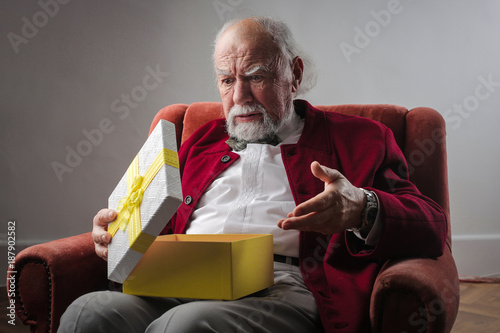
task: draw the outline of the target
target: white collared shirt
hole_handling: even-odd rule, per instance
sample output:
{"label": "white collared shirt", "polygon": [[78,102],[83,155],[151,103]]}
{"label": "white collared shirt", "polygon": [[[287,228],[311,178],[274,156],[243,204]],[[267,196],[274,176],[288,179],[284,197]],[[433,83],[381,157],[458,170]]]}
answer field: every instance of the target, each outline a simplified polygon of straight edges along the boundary
{"label": "white collared shirt", "polygon": [[235,153],[240,154],[240,159],[220,175],[209,187],[203,195],[191,217],[189,226],[186,233],[191,234],[241,233],[248,234],[272,234],[274,243],[274,253],[286,256],[299,257],[299,230],[283,230],[277,226],[279,220],[285,218],[296,207],[286,173],[281,155],[281,144],[297,144],[304,126],[304,120],[294,113],[292,120],[277,134],[283,141],[276,146],[265,144],[248,144],[246,149]]}

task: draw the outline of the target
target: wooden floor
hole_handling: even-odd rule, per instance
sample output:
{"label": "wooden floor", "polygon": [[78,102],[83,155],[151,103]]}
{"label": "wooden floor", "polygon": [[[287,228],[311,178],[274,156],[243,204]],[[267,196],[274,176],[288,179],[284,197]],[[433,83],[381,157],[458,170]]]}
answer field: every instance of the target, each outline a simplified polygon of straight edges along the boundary
{"label": "wooden floor", "polygon": [[500,332],[500,284],[496,283],[472,283],[460,282],[460,302],[459,313],[452,332],[455,333],[470,333],[474,332],[483,333],[495,333]]}
{"label": "wooden floor", "polygon": [[[496,333],[500,332],[500,284],[496,283],[476,283],[462,282],[460,285],[461,299],[459,313],[456,322],[452,331],[454,333]],[[11,333],[29,333],[29,328],[16,321],[16,325],[12,325],[8,323],[7,310],[8,305],[4,286],[0,290],[0,332]]]}

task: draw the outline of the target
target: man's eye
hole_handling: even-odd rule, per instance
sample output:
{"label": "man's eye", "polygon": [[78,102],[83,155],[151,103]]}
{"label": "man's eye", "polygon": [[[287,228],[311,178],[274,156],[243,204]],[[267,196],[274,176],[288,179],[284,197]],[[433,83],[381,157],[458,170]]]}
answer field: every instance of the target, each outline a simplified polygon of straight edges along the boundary
{"label": "man's eye", "polygon": [[226,85],[230,85],[232,83],[232,79],[224,79],[220,82],[222,82],[222,84]]}
{"label": "man's eye", "polygon": [[253,75],[252,77],[251,75],[251,80],[254,81],[261,81],[263,78],[263,76],[259,75]]}

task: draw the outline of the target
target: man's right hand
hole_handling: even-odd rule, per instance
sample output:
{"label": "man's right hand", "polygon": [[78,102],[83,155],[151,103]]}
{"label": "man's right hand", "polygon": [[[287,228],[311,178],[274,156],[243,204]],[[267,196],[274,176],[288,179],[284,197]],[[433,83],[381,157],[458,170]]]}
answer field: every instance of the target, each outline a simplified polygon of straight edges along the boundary
{"label": "man's right hand", "polygon": [[96,254],[100,257],[107,261],[108,255],[108,245],[111,241],[112,237],[108,231],[108,224],[116,219],[117,214],[114,210],[110,209],[101,209],[95,216],[93,220],[93,224],[92,237],[94,242]]}

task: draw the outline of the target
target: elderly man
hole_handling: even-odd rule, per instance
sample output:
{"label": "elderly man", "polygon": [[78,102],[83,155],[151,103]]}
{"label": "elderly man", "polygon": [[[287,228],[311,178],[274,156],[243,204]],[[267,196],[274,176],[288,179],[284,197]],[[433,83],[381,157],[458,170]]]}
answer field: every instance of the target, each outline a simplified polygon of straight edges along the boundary
{"label": "elderly man", "polygon": [[[115,292],[99,292],[82,296],[71,305],[62,318],[60,331],[106,332],[365,332],[369,330],[368,312],[371,288],[381,263],[388,258],[408,256],[438,256],[442,253],[446,231],[445,217],[439,206],[424,196],[396,170],[405,163],[389,129],[378,123],[366,119],[319,111],[303,100],[294,100],[305,74],[304,58],[284,24],[265,18],[248,18],[225,25],[216,39],[214,62],[225,118],[208,123],[191,136],[180,148],[180,157],[184,202],[165,228],[164,233],[270,233],[274,234],[275,283],[272,287],[236,301],[200,301],[184,299],[139,297]],[[94,218],[93,235],[98,255],[105,258],[111,237],[106,229],[117,213],[102,209]]]}

